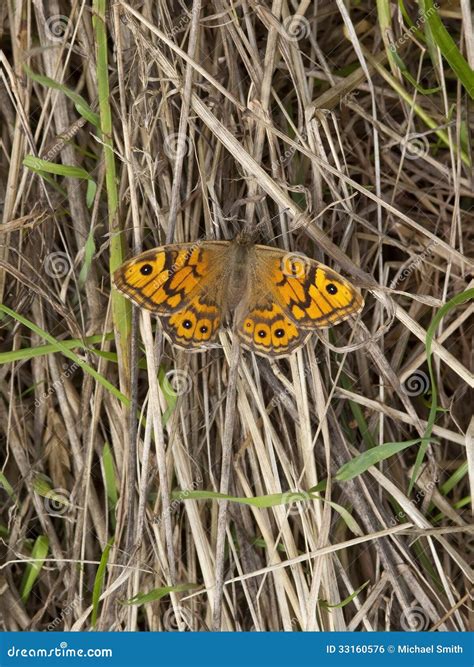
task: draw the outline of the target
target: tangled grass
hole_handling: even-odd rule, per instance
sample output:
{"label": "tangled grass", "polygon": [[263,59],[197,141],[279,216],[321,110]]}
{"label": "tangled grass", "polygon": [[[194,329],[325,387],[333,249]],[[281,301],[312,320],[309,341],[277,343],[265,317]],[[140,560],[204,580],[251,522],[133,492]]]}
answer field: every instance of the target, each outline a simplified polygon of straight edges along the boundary
{"label": "tangled grass", "polygon": [[[4,204],[0,240],[0,383],[2,584],[0,598],[3,630],[28,630],[458,630],[468,630],[471,583],[473,452],[473,261],[472,117],[474,42],[469,2],[445,8],[430,2],[301,2],[169,0],[107,3],[103,0],[47,0],[33,3],[6,3],[0,10],[1,187]],[[337,268],[363,290],[367,302],[360,321],[323,331],[292,357],[274,362],[239,349],[229,332],[222,332],[220,348],[190,355],[171,346],[150,314],[135,311],[110,284],[110,274],[127,258],[148,247],[203,238],[231,238],[243,228],[255,230],[261,242],[304,253]]]}

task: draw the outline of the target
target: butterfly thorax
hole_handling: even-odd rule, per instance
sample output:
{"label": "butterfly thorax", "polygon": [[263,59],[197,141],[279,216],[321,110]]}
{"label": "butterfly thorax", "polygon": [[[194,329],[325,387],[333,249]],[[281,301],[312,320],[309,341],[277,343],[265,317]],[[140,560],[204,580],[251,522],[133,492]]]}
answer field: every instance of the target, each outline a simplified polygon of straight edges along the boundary
{"label": "butterfly thorax", "polygon": [[249,260],[254,246],[249,237],[242,234],[235,238],[231,243],[229,248],[230,252],[229,261],[229,277],[227,289],[227,310],[233,312],[245,296],[251,272],[249,272]]}

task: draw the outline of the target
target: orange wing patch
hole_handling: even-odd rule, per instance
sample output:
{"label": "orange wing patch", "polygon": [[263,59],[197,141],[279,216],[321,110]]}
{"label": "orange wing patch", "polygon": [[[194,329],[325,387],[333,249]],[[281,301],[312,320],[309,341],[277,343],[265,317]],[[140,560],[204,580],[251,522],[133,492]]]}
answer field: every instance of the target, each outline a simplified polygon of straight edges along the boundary
{"label": "orange wing patch", "polygon": [[139,305],[158,314],[167,315],[179,310],[188,297],[197,289],[202,278],[208,274],[210,266],[209,261],[209,254],[197,244],[182,244],[186,246],[179,250],[174,246],[149,251],[127,262],[114,273],[114,283],[117,288]]}
{"label": "orange wing patch", "polygon": [[284,312],[283,308],[275,302],[263,305],[259,304],[249,311],[243,320],[236,327],[237,334],[245,346],[258,353],[276,356],[284,356],[303,344],[309,334],[305,332],[302,336],[296,325]]}
{"label": "orange wing patch", "polygon": [[302,346],[312,331],[338,323],[361,311],[364,302],[358,290],[344,278],[327,267],[307,257],[288,253],[265,246],[256,246],[241,236],[232,241],[213,241],[168,245],[145,252],[122,265],[113,276],[115,286],[134,302],[160,316],[164,332],[176,344],[188,350],[201,349],[213,343],[231,308],[236,309],[241,320],[234,323],[236,332],[244,346],[257,353],[273,357],[285,356]]}
{"label": "orange wing patch", "polygon": [[198,297],[186,305],[185,309],[177,312],[168,318],[163,318],[162,323],[163,330],[171,339],[176,344],[182,347],[199,349],[215,341],[221,321],[221,316],[220,309],[215,305],[206,303]]}
{"label": "orange wing patch", "polygon": [[362,307],[364,302],[359,292],[344,278],[327,267],[307,258],[288,259],[288,255],[273,260],[273,291],[278,302],[285,306],[290,316],[299,327],[307,329],[322,328],[341,322],[359,311]]}

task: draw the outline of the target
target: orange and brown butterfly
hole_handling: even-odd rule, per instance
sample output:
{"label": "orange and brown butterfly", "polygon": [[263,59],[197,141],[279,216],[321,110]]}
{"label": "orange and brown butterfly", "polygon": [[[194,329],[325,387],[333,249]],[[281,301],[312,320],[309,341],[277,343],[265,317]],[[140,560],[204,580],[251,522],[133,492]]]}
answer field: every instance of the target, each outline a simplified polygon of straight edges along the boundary
{"label": "orange and brown butterfly", "polygon": [[220,327],[233,321],[234,330],[245,347],[257,353],[272,357],[286,356],[302,346],[315,330],[335,325],[355,315],[363,308],[364,302],[359,292],[350,282],[328,267],[312,259],[276,248],[254,244],[248,237],[242,234],[231,241],[202,241],[167,245],[147,251],[127,261],[114,273],[113,280],[115,287],[136,304],[151,311],[160,317],[164,332],[175,345],[190,350],[200,350],[215,345]]}

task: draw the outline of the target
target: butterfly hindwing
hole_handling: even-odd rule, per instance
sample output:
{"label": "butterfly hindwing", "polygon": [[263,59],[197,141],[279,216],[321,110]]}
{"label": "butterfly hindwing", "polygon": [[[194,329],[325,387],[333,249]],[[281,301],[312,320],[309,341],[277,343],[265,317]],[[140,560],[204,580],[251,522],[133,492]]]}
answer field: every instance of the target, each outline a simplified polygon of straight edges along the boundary
{"label": "butterfly hindwing", "polygon": [[279,304],[270,300],[249,304],[248,310],[240,321],[236,323],[236,333],[246,347],[257,353],[275,357],[286,356],[303,345],[310,334],[309,332],[301,331],[295,323],[288,316]]}
{"label": "butterfly hindwing", "polygon": [[195,349],[199,350],[210,346],[216,341],[222,317],[221,308],[214,303],[207,302],[203,295],[198,295],[181,310],[168,317],[161,320],[163,330],[173,343],[183,348],[190,350]]}

